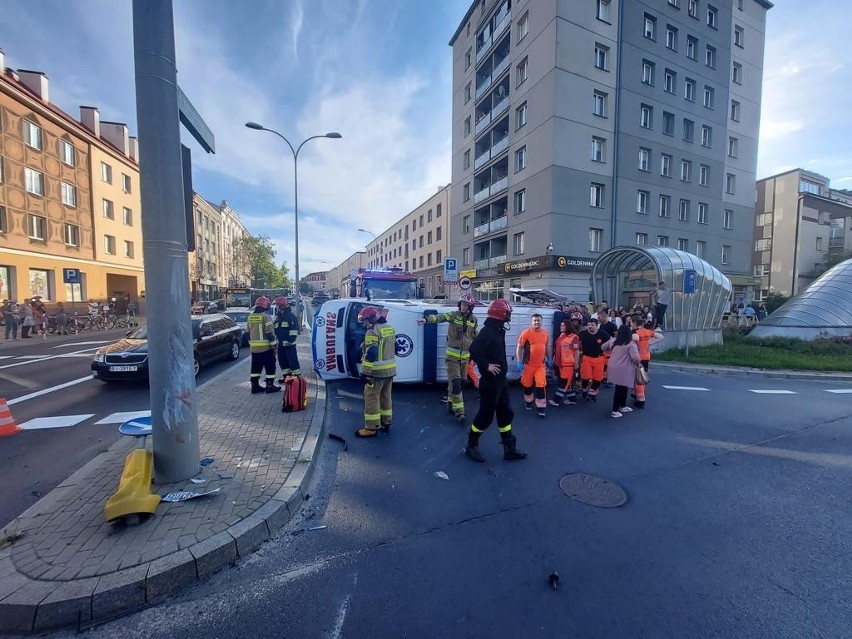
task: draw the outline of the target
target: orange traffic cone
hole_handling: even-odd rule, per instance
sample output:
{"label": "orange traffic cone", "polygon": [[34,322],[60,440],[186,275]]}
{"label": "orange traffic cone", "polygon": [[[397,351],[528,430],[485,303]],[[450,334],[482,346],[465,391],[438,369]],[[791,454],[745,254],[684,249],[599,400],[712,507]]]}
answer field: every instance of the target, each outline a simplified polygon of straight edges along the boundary
{"label": "orange traffic cone", "polygon": [[0,398],[0,437],[14,435],[22,431],[22,430],[16,423],[4,398]]}

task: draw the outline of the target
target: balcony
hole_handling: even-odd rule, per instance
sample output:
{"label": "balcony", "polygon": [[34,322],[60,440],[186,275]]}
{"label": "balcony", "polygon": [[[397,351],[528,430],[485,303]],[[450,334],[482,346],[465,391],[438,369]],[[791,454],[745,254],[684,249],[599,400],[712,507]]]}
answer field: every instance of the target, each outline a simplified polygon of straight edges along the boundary
{"label": "balcony", "polygon": [[491,150],[489,149],[484,152],[475,158],[474,165],[474,169],[476,170],[478,169],[489,161],[491,157]]}
{"label": "balcony", "polygon": [[484,131],[492,121],[492,112],[489,112],[481,117],[477,122],[475,126],[475,135],[478,135]]}
{"label": "balcony", "polygon": [[503,151],[508,148],[508,135],[505,135],[502,139],[493,145],[490,150],[491,157],[495,157]]}
{"label": "balcony", "polygon": [[473,233],[475,238],[485,235],[490,232],[490,223],[487,222],[478,226],[474,227]]}
{"label": "balcony", "polygon": [[478,203],[488,198],[490,194],[489,187],[486,187],[479,191],[474,194],[474,203]]}
{"label": "balcony", "polygon": [[509,66],[510,62],[510,56],[507,54],[504,58],[495,68],[491,76],[492,80],[496,80]]}
{"label": "balcony", "polygon": [[474,230],[474,237],[480,237],[499,230],[507,228],[508,224],[508,215],[504,215],[500,217],[475,227]]}
{"label": "balcony", "polygon": [[476,271],[480,271],[486,269],[490,267],[489,262],[491,261],[488,259],[484,259],[482,260],[475,260],[473,263],[473,267]]}
{"label": "balcony", "polygon": [[507,95],[493,108],[490,114],[493,120],[497,118],[497,117],[501,115],[504,110],[508,109],[509,103],[509,99]]}
{"label": "balcony", "polygon": [[477,50],[476,57],[476,63],[480,62],[488,52],[492,44],[503,32],[508,26],[511,21],[511,12],[506,12],[499,20],[491,34],[483,40],[481,47]]}
{"label": "balcony", "polygon": [[490,195],[494,195],[508,188],[508,175],[492,184],[489,189]]}
{"label": "balcony", "polygon": [[496,268],[501,264],[507,262],[507,255],[503,254],[505,255],[501,255],[493,257],[488,260],[490,268]]}
{"label": "balcony", "polygon": [[477,86],[475,93],[475,99],[478,100],[481,96],[485,94],[490,87],[492,82],[493,76],[490,74],[482,80],[482,83]]}

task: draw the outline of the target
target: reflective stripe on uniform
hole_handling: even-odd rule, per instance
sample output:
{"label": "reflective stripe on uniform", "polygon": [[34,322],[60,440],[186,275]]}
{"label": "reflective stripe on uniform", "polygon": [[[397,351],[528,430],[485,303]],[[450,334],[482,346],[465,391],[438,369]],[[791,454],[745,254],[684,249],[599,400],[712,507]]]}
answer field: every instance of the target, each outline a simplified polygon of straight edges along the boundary
{"label": "reflective stripe on uniform", "polygon": [[509,425],[503,427],[499,427],[499,429],[498,429],[500,433],[505,433],[511,431],[512,427],[510,423]]}

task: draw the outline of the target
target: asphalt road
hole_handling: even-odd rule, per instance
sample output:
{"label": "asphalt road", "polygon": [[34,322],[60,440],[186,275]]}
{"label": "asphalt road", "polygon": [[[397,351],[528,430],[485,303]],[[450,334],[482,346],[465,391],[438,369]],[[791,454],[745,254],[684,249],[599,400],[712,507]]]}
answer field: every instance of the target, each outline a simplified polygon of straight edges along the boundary
{"label": "asphalt road", "polygon": [[[116,430],[120,422],[96,423],[122,412],[136,412],[150,410],[148,388],[145,383],[107,384],[91,378],[90,366],[94,352],[102,345],[123,338],[126,328],[103,333],[91,332],[69,337],[50,336],[45,340],[38,338],[3,344],[0,348],[0,396],[6,399],[16,423],[20,425],[42,418],[41,425],[53,427],[28,430],[13,436],[0,438],[0,465],[3,469],[2,491],[4,496],[0,502],[0,527],[9,522],[98,454],[109,448],[120,436]],[[203,368],[198,377],[199,384],[226,369],[231,363],[222,361]],[[244,348],[241,357],[246,357],[249,350]],[[43,418],[55,418],[46,424]]]}
{"label": "asphalt road", "polygon": [[[516,412],[515,432],[528,460],[504,463],[493,426],[482,438],[487,464],[475,464],[461,455],[466,431],[447,416],[437,387],[395,387],[394,432],[369,441],[353,438],[362,410],[359,385],[351,381],[329,385],[328,430],[348,438],[348,451],[329,439],[321,447],[309,500],[289,526],[257,553],[160,606],[90,630],[90,636],[123,638],[130,636],[213,639],[219,637],[532,637],[767,638],[848,636],[852,618],[848,602],[852,581],[852,503],[848,488],[852,479],[852,396],[849,384],[654,372],[645,411],[609,419],[610,390],[596,403],[550,410],[544,421],[521,409]],[[628,492],[627,505],[604,510],[573,501],[559,490],[559,478],[573,472],[593,473],[614,481]],[[556,590],[547,581],[553,571],[561,577]]]}

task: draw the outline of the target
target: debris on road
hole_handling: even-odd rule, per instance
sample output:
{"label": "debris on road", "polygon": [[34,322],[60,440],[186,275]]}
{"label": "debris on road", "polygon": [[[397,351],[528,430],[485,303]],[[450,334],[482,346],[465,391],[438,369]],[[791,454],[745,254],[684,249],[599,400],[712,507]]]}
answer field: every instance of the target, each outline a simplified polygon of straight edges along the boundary
{"label": "debris on road", "polygon": [[558,589],[559,585],[560,578],[557,572],[555,571],[549,575],[548,580],[551,586],[554,590]]}
{"label": "debris on road", "polygon": [[201,466],[206,466],[214,462],[214,459],[211,457],[207,457],[202,459],[199,462]]}
{"label": "debris on road", "polygon": [[180,502],[199,497],[207,496],[221,491],[221,488],[217,488],[208,492],[200,493],[189,491],[183,491],[167,494],[160,499],[164,502]]}
{"label": "debris on road", "polygon": [[207,480],[199,478],[190,478],[190,481],[195,484],[201,484],[206,483]]}
{"label": "debris on road", "polygon": [[315,531],[325,529],[327,528],[327,525],[319,525],[317,526],[310,527],[306,530],[309,531]]}
{"label": "debris on road", "polygon": [[449,480],[449,476],[444,472],[442,471],[438,471],[432,474],[436,477],[443,480]]}

